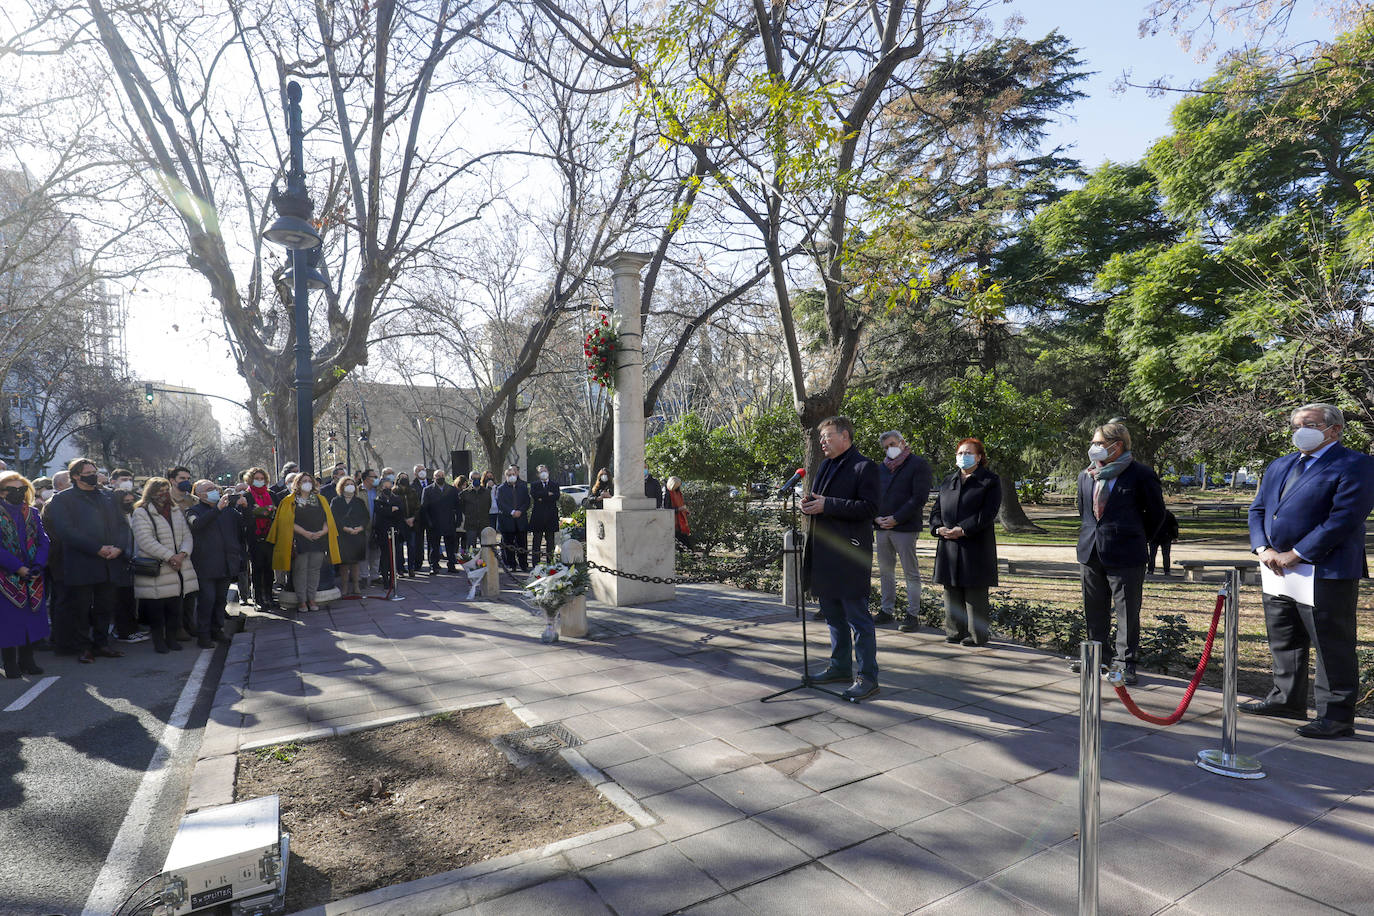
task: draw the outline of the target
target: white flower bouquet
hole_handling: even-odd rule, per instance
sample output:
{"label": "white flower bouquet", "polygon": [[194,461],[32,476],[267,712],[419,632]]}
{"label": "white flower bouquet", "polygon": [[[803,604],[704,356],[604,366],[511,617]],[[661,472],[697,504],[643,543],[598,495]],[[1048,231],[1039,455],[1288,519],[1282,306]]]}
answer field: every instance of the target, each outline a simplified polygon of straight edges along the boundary
{"label": "white flower bouquet", "polygon": [[530,593],[535,604],[544,611],[547,623],[542,639],[547,643],[558,642],[559,611],[570,601],[586,592],[590,584],[590,577],[585,564],[556,564],[539,564],[532,570],[529,582],[523,587]]}

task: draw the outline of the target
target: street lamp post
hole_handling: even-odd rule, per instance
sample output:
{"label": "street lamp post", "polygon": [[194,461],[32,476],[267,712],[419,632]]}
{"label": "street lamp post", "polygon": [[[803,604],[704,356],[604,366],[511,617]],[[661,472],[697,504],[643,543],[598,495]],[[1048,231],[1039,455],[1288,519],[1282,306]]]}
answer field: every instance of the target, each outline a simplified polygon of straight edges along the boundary
{"label": "street lamp post", "polygon": [[310,221],[314,206],[306,191],[303,161],[303,131],[300,104],[302,93],[299,83],[293,80],[288,84],[286,112],[290,155],[290,164],[286,177],[286,189],[273,197],[279,218],[264,233],[264,239],[289,249],[293,276],[293,309],[294,313],[298,434],[297,457],[303,471],[314,474],[313,411],[313,374],[309,330],[309,313],[308,298],[310,277],[319,273],[311,266],[310,251],[320,246],[321,238]]}

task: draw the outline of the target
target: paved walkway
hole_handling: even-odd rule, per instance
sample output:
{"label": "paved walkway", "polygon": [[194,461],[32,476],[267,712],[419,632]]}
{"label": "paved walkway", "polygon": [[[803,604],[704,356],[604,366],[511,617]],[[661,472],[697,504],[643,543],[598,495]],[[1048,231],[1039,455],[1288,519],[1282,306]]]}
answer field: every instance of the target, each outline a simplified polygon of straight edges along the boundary
{"label": "paved walkway", "polygon": [[[509,697],[531,722],[562,723],[585,742],[572,755],[591,779],[641,819],[596,835],[315,908],[313,914],[665,914],[1071,913],[1076,911],[1077,683],[1059,658],[1008,644],[977,650],[947,645],[939,633],[879,632],[882,696],[857,706],[805,689],[762,704],[763,694],[797,683],[802,627],[774,599],[720,587],[684,586],[673,603],[631,611],[591,607],[590,617],[625,635],[541,645],[540,622],[507,602],[462,600],[455,578],[403,582],[407,601],[345,602],[298,620],[258,619],[234,643],[203,744],[190,807],[229,801],[235,751],[242,745]],[[1108,689],[1104,702],[1101,858],[1101,913],[1374,913],[1374,741],[1307,741],[1294,737],[1292,723],[1243,718],[1239,750],[1262,760],[1269,777],[1249,783],[1209,775],[1192,764],[1197,749],[1219,746],[1219,695],[1203,688],[1182,724],[1160,730],[1130,718]],[[1147,710],[1170,711],[1181,694],[1181,682],[1147,675],[1134,694]],[[814,665],[825,656],[825,629],[813,623],[808,632]]]}

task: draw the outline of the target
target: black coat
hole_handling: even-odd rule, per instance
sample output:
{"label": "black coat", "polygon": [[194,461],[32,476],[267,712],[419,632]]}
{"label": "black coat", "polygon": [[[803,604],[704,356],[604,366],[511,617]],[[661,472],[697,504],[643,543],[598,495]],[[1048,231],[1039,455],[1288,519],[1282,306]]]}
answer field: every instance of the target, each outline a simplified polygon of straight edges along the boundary
{"label": "black coat", "polygon": [[387,532],[391,530],[408,529],[404,522],[406,516],[404,499],[393,491],[379,491],[373,504],[373,539],[380,543],[385,542]]}
{"label": "black coat", "polygon": [[838,458],[823,460],[815,477],[818,487],[812,494],[825,497],[824,513],[807,517],[808,527],[803,556],[803,577],[811,594],[818,598],[866,598],[871,590],[871,574],[874,532],[872,521],[876,514],[880,495],[878,466],[852,446]]}
{"label": "black coat", "polygon": [[655,500],[655,508],[663,509],[663,501],[664,499],[663,488],[659,480],[650,474],[645,477],[645,497]]}
{"label": "black coat", "polygon": [[1092,499],[1095,482],[1091,475],[1085,471],[1079,474],[1077,500],[1081,523],[1077,556],[1079,563],[1088,563],[1095,549],[1103,566],[1114,568],[1144,567],[1148,559],[1148,544],[1163,522],[1165,510],[1159,479],[1149,467],[1135,460],[1115,478],[1101,520],[1094,517]]}
{"label": "black coat", "polygon": [[442,488],[437,485],[426,486],[421,492],[420,522],[428,526],[438,533],[451,534],[455,533],[462,514],[462,507],[458,492],[454,487],[446,483]]}
{"label": "black coat", "polygon": [[[497,487],[497,497],[498,521],[501,533],[516,533],[528,531],[530,527],[530,515],[531,499],[530,490],[524,481],[517,479],[516,484],[503,483]],[[512,513],[518,510],[522,514],[515,518]]]}
{"label": "black coat", "polygon": [[489,525],[491,494],[491,489],[480,485],[463,490],[461,498],[463,506],[464,530],[470,535],[478,534]]}
{"label": "black coat", "polygon": [[551,531],[557,529],[559,522],[558,504],[561,492],[558,486],[551,482],[535,481],[528,486],[532,505],[530,516],[530,529],[536,531]]}
{"label": "black coat", "polygon": [[981,466],[966,478],[957,470],[942,482],[933,502],[929,518],[929,530],[933,536],[939,528],[963,528],[964,537],[956,539],[937,538],[933,581],[937,584],[958,587],[989,587],[998,585],[997,550],[994,525],[1002,498],[1000,477]]}
{"label": "black coat", "polygon": [[60,543],[60,566],[51,569],[60,584],[71,586],[91,585],[109,582],[119,584],[125,581],[124,571],[129,561],[127,553],[113,559],[104,559],[97,554],[104,545],[123,546],[127,540],[127,523],[118,516],[119,511],[107,491],[99,490],[85,491],[74,486],[55,495],[44,508],[43,521],[50,538]]}
{"label": "black coat", "polygon": [[932,473],[929,463],[922,457],[911,454],[895,472],[889,471],[884,463],[878,463],[881,493],[877,517],[893,516],[897,524],[891,530],[904,532],[919,531],[924,517],[924,509],[932,483]]}
{"label": "black coat", "polygon": [[199,501],[185,513],[193,536],[192,564],[200,581],[236,578],[242,570],[243,560],[244,518],[232,507],[221,510],[216,506]]}
{"label": "black coat", "polygon": [[1164,515],[1164,519],[1160,527],[1151,540],[1150,544],[1167,544],[1178,540],[1180,536],[1180,529],[1177,518],[1172,512],[1166,509]]}

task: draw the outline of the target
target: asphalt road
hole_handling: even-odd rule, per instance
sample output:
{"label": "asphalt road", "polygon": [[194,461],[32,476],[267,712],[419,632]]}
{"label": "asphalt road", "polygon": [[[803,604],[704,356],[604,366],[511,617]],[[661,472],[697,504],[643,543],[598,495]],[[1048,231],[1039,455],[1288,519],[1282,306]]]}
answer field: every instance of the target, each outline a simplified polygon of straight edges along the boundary
{"label": "asphalt road", "polygon": [[[202,652],[189,643],[183,651],[157,656],[150,641],[132,645],[115,644],[127,657],[82,665],[73,657],[59,657],[50,652],[36,653],[45,675],[16,680],[0,679],[0,711],[15,704],[35,685],[53,675],[57,678],[21,710],[0,713],[0,906],[0,916],[75,916],[82,914],[187,681]],[[102,882],[105,898],[121,902],[143,879],[159,873],[183,810],[196,750],[226,650],[209,650],[204,680],[191,702],[190,715],[175,752],[159,770],[156,790],[134,820],[147,820],[147,829],[126,833],[125,853],[116,857]],[[92,912],[113,910],[105,903]]]}

